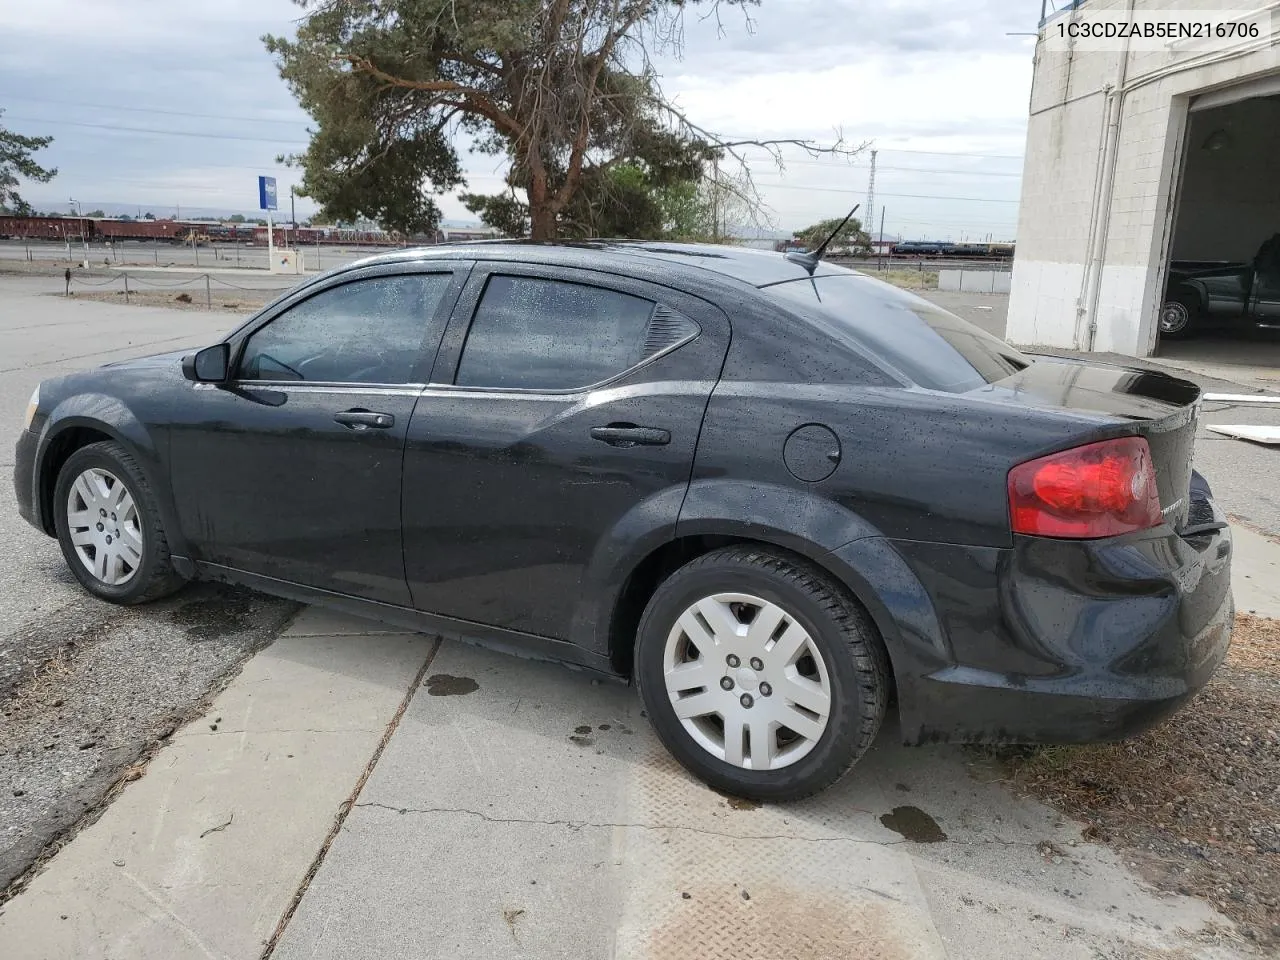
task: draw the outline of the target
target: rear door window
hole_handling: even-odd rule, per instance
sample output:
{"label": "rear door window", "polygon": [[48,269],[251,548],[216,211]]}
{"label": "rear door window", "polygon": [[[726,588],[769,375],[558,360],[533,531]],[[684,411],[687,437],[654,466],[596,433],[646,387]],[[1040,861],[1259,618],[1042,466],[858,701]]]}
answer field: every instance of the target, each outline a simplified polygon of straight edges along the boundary
{"label": "rear door window", "polygon": [[533,277],[496,274],[490,277],[474,314],[461,355],[454,383],[464,386],[545,390],[569,390],[587,387],[612,378],[633,367],[646,357],[648,333],[657,306],[653,301],[617,291],[586,284]]}

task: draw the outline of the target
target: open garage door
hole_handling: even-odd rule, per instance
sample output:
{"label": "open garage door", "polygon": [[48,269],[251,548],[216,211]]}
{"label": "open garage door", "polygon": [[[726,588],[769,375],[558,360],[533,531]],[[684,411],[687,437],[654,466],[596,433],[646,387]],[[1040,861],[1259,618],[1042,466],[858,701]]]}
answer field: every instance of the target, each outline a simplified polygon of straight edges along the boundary
{"label": "open garage door", "polygon": [[1232,366],[1280,366],[1280,75],[1201,95],[1191,102],[1160,312],[1158,354]]}

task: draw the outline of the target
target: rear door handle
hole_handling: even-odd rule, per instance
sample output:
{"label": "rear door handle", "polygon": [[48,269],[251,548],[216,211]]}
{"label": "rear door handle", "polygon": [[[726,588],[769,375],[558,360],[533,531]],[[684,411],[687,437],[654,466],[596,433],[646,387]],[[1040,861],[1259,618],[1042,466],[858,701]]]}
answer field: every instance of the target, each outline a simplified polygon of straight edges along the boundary
{"label": "rear door handle", "polygon": [[619,447],[630,447],[638,445],[665,445],[670,443],[671,435],[668,430],[657,428],[642,427],[632,424],[617,423],[604,426],[593,427],[590,432],[591,438]]}
{"label": "rear door handle", "polygon": [[395,417],[388,413],[371,411],[358,408],[341,412],[334,415],[334,421],[354,430],[366,430],[370,428],[381,429],[387,429],[393,427],[395,423]]}

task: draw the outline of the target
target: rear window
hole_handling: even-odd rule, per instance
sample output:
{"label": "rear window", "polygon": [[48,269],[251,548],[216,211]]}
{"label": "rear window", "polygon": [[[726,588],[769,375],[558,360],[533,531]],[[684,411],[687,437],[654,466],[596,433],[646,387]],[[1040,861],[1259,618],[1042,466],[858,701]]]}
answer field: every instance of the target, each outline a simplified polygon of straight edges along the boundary
{"label": "rear window", "polygon": [[853,343],[874,358],[884,362],[921,387],[959,393],[1004,379],[1029,365],[1032,360],[995,336],[927,301],[871,279],[855,275],[836,275],[789,282],[766,287],[761,291],[812,320],[830,333]]}

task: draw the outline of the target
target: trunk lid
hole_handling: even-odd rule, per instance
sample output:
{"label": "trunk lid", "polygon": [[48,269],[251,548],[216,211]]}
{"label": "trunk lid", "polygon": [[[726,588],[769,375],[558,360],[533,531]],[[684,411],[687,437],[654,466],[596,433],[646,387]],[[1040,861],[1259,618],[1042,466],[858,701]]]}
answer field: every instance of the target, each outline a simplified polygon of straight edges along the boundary
{"label": "trunk lid", "polygon": [[990,393],[1003,393],[1022,404],[1042,409],[1057,409],[1095,419],[1107,435],[1116,435],[1115,425],[1127,426],[1148,441],[1156,473],[1157,487],[1165,520],[1178,530],[1186,524],[1189,508],[1194,442],[1200,411],[1201,389],[1192,382],[1155,371],[1053,357],[1040,357],[1021,371],[986,388]]}

